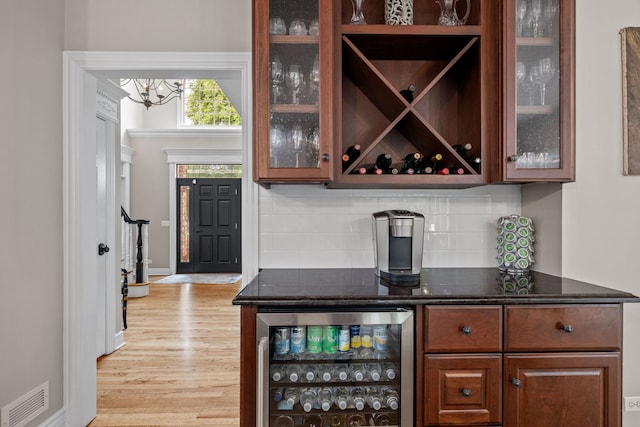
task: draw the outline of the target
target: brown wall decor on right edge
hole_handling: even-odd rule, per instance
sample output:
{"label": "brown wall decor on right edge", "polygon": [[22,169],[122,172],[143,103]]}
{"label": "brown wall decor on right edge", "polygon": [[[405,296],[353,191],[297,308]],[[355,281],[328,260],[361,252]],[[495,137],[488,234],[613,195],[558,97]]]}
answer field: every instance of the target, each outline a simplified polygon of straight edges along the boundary
{"label": "brown wall decor on right edge", "polygon": [[623,175],[640,175],[640,27],[627,27],[620,30],[622,45],[623,101]]}

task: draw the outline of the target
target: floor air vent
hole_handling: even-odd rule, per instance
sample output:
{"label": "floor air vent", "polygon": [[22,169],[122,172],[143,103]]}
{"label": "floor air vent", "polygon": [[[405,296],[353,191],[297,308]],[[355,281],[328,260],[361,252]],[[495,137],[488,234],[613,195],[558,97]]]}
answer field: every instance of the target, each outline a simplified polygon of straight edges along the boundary
{"label": "floor air vent", "polygon": [[1,427],[22,427],[44,412],[49,408],[49,382],[47,381],[9,404],[2,408],[1,413]]}

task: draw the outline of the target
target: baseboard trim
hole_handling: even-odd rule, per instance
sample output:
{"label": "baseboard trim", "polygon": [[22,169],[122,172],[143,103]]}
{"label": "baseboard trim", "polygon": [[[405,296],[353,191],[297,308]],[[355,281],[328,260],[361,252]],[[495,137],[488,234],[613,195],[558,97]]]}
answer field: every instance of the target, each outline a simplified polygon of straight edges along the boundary
{"label": "baseboard trim", "polygon": [[62,408],[42,423],[39,427],[66,427],[66,417],[64,408]]}
{"label": "baseboard trim", "polygon": [[115,346],[115,350],[113,351],[116,351],[121,348],[125,344],[124,335],[124,331],[119,331],[115,336],[114,342]]}
{"label": "baseboard trim", "polygon": [[171,273],[170,268],[148,268],[148,275],[171,275]]}

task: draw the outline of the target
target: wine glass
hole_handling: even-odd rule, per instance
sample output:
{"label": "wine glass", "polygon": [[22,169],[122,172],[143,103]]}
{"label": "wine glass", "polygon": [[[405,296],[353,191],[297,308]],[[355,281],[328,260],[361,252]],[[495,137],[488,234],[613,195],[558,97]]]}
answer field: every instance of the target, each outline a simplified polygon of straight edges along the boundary
{"label": "wine glass", "polygon": [[292,127],[291,132],[292,147],[295,154],[295,168],[299,168],[301,163],[300,162],[300,155],[303,151],[306,140],[302,126],[298,124],[296,124]]}
{"label": "wine glass", "polygon": [[309,26],[308,34],[311,36],[318,36],[319,34],[319,23],[317,19],[313,19],[315,20],[312,20]]}
{"label": "wine glass", "polygon": [[270,132],[270,166],[274,168],[282,167],[281,157],[283,154],[286,142],[286,135],[284,130],[281,124],[276,122],[272,121]]}
{"label": "wine glass", "polygon": [[529,67],[529,72],[525,76],[521,84],[524,92],[528,94],[528,105],[533,105],[534,103],[533,98],[533,94],[535,90],[537,85],[535,81],[533,75],[534,77],[535,71],[534,73],[535,64]]}
{"label": "wine glass", "polygon": [[353,12],[350,24],[354,24],[361,25],[366,24],[366,22],[363,13],[363,8],[364,0],[351,0],[353,8]]}
{"label": "wine glass", "polygon": [[289,88],[291,95],[291,104],[299,104],[301,100],[300,97],[301,88],[303,84],[303,80],[304,78],[301,69],[299,65],[293,64],[289,66],[288,71],[286,77],[286,82]]}
{"label": "wine glass", "polygon": [[278,57],[274,56],[271,62],[270,67],[271,80],[272,90],[272,103],[276,104],[284,102],[284,92],[282,86],[284,82],[285,78],[284,73],[284,68]]}
{"label": "wine glass", "polygon": [[526,15],[527,9],[527,4],[526,0],[518,0],[516,8],[517,26],[517,37],[523,37],[523,32],[524,20]]}
{"label": "wine glass", "polygon": [[523,82],[526,76],[526,71],[525,64],[522,62],[518,61],[516,64],[516,73],[517,87],[518,91]]}
{"label": "wine glass", "polygon": [[550,57],[540,59],[535,68],[536,72],[534,76],[534,80],[538,83],[540,87],[541,99],[541,105],[545,105],[545,93],[546,85],[553,77],[555,73],[555,67]]}
{"label": "wine glass", "polygon": [[311,71],[309,75],[309,98],[312,103],[318,104],[319,100],[319,94],[320,74],[318,57],[316,55]]}
{"label": "wine glass", "polygon": [[558,5],[555,0],[548,0],[545,6],[544,11],[544,16],[547,22],[547,29],[548,37],[553,37],[553,30],[558,10]]}
{"label": "wine glass", "polygon": [[531,0],[531,10],[533,21],[533,37],[541,37],[542,33],[540,29],[540,20],[542,13],[542,0]]}

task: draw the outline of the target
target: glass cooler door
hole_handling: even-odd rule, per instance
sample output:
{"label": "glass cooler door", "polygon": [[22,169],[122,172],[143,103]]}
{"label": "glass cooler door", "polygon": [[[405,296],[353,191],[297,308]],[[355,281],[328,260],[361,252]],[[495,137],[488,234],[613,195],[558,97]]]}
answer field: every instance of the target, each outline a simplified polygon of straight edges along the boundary
{"label": "glass cooler door", "polygon": [[257,413],[258,425],[277,427],[333,427],[383,425],[408,427],[413,425],[413,373],[414,339],[413,311],[401,309],[396,311],[383,312],[259,313],[257,322],[258,342],[258,356]]}

